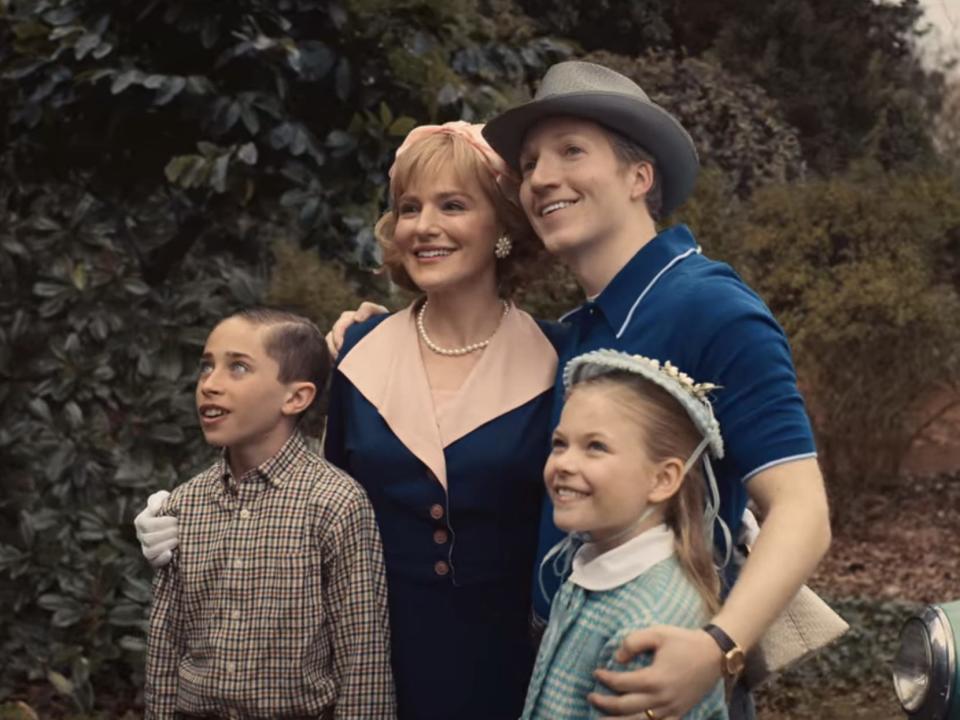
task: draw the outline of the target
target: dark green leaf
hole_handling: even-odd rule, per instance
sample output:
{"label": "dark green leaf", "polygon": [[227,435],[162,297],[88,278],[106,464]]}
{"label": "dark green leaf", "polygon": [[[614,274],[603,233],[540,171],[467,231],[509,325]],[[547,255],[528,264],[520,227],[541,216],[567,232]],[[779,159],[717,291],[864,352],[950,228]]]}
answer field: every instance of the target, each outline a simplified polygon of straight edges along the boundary
{"label": "dark green leaf", "polygon": [[64,284],[51,282],[38,282],[33,285],[33,293],[39,297],[49,298],[57,296],[67,291],[68,287]]}
{"label": "dark green leaf", "polygon": [[182,429],[178,426],[170,424],[157,424],[149,428],[149,434],[151,438],[158,441],[171,444],[178,444],[184,442],[184,435]]}
{"label": "dark green leaf", "polygon": [[237,155],[240,160],[248,165],[256,165],[258,158],[257,146],[253,143],[247,143],[238,148]]}
{"label": "dark green leaf", "polygon": [[139,70],[130,70],[117,75],[114,79],[111,85],[111,93],[115,95],[120,93],[127,89],[132,84],[141,82],[143,75]]}
{"label": "dark green leaf", "polygon": [[222,193],[226,191],[227,183],[227,174],[230,159],[228,155],[223,155],[215,160],[213,164],[213,169],[210,178],[211,185],[217,193]]}
{"label": "dark green leaf", "polygon": [[416,120],[407,116],[400,116],[389,126],[388,133],[389,134],[396,137],[405,136],[417,125]]}
{"label": "dark green leaf", "polygon": [[352,75],[349,61],[345,58],[341,58],[338,63],[335,74],[335,88],[337,96],[341,101],[346,101],[350,95],[351,89]]}
{"label": "dark green leaf", "polygon": [[75,55],[78,60],[83,59],[86,55],[99,46],[101,39],[98,35],[89,33],[84,35],[78,40],[74,46],[74,51]]}
{"label": "dark green leaf", "polygon": [[157,106],[162,106],[168,103],[182,91],[186,86],[186,78],[178,76],[173,76],[165,79],[161,90],[155,98],[154,103]]}
{"label": "dark green leaf", "polygon": [[143,296],[149,294],[150,290],[149,286],[140,279],[134,277],[130,277],[123,280],[123,288],[129,293],[138,296]]}

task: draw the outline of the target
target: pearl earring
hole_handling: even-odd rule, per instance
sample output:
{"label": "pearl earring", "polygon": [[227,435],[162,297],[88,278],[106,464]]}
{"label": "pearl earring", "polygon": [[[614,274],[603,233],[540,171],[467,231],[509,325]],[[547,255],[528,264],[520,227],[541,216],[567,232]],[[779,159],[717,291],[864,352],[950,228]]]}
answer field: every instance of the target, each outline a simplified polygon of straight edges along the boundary
{"label": "pearl earring", "polygon": [[505,233],[497,239],[494,252],[496,258],[500,259],[504,259],[509,256],[512,249],[512,241]]}

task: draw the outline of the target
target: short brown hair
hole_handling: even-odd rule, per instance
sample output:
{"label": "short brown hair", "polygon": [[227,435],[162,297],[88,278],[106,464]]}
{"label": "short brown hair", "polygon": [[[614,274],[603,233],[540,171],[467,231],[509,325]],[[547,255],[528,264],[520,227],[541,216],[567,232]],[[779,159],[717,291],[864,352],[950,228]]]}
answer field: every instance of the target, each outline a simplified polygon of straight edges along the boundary
{"label": "short brown hair", "polygon": [[[278,363],[278,380],[283,383],[307,381],[316,385],[316,395],[311,405],[315,405],[329,378],[332,362],[323,334],[314,322],[305,317],[287,311],[263,307],[256,307],[242,310],[229,316],[242,319],[254,325],[270,327],[264,342],[264,348],[268,356]],[[308,408],[300,414],[306,415]]]}
{"label": "short brown hair", "polygon": [[375,236],[383,252],[383,264],[393,282],[405,289],[415,292],[420,291],[404,268],[393,238],[398,219],[398,200],[417,177],[430,177],[446,166],[452,167],[459,180],[464,183],[468,177],[476,179],[484,194],[493,205],[498,219],[512,243],[512,250],[508,257],[497,261],[498,282],[501,293],[509,297],[544,261],[546,253],[519,204],[517,183],[503,176],[499,183],[479,152],[464,138],[452,133],[438,133],[425,137],[397,157],[390,185],[391,208],[380,218],[375,227]]}
{"label": "short brown hair", "polygon": [[656,223],[662,219],[662,187],[659,167],[655,158],[649,152],[636,142],[622,134],[605,126],[601,126],[608,135],[613,152],[622,168],[638,163],[646,163],[652,166],[653,172],[653,182],[644,199],[649,214]]}

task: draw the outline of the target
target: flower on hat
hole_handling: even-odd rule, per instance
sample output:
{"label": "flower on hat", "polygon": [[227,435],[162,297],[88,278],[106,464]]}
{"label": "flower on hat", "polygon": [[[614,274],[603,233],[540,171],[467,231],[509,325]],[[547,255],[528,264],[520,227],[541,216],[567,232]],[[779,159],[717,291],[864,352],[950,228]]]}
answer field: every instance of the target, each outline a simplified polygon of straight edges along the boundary
{"label": "flower on hat", "polygon": [[659,360],[640,355],[634,354],[633,358],[650,366],[651,368],[667,375],[672,379],[677,381],[685,390],[699,399],[704,400],[710,392],[719,388],[716,384],[706,382],[702,383],[696,383],[691,376],[686,373],[681,371],[668,360],[661,365]]}

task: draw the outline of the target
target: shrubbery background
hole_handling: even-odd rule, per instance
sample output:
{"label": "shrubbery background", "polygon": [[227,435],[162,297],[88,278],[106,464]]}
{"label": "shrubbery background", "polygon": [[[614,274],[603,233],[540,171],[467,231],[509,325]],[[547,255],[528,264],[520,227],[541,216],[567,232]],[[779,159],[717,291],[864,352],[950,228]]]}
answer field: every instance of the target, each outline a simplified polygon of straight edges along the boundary
{"label": "shrubbery background", "polygon": [[[839,498],[895,476],[903,452],[929,419],[916,401],[957,385],[960,323],[960,196],[956,168],[958,139],[956,88],[920,66],[913,44],[923,23],[915,0],[893,5],[864,0],[689,0],[619,3],[612,0],[244,0],[191,3],[184,0],[0,0],[0,583],[0,700],[52,687],[76,713],[114,715],[138,703],[149,574],[134,542],[131,519],[150,491],[184,479],[210,456],[196,428],[191,389],[198,350],[211,323],[236,307],[266,300],[299,307],[325,325],[363,296],[396,305],[404,301],[378,276],[371,228],[383,207],[391,153],[413,124],[460,118],[480,120],[527,96],[547,65],[573,56],[594,59],[626,72],[682,120],[698,144],[705,169],[695,197],[675,219],[690,223],[708,254],[730,261],[765,298],[789,333],[816,427],[831,492]],[[523,304],[541,316],[555,316],[578,301],[576,285],[556,266],[522,295]]]}

